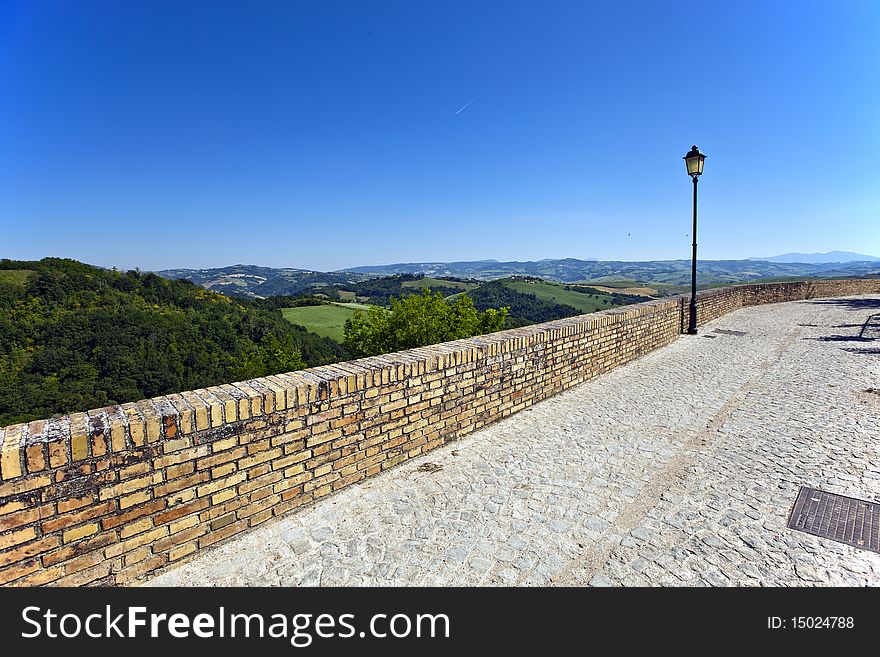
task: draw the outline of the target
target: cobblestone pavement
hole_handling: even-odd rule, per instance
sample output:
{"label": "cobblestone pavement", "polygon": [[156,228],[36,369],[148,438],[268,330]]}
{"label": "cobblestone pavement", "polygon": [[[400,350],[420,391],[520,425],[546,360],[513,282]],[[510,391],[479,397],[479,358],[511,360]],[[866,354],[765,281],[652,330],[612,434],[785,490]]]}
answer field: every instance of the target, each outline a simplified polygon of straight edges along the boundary
{"label": "cobblestone pavement", "polygon": [[734,312],[659,350],[464,439],[231,540],[151,579],[154,585],[880,585],[880,555],[787,529],[786,521],[801,484],[880,502],[880,394],[868,390],[880,387],[880,300],[876,296],[767,305]]}

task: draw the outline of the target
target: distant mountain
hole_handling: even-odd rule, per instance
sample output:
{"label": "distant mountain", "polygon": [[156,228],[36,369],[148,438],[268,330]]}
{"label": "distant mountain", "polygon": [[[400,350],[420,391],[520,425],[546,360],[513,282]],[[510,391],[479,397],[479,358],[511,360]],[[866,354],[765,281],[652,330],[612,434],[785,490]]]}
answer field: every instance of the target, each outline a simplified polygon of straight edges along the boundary
{"label": "distant mountain", "polygon": [[[385,276],[403,273],[437,277],[441,276],[491,280],[513,276],[528,276],[566,283],[585,281],[597,283],[623,280],[681,285],[690,282],[690,260],[654,261],[592,261],[567,258],[566,259],[516,262],[475,261],[463,262],[402,263],[377,266],[356,267],[344,271],[379,276]],[[703,284],[746,282],[763,278],[835,276],[859,276],[879,272],[878,264],[868,261],[848,263],[792,263],[761,260],[699,260],[698,264],[699,282]]]}
{"label": "distant mountain", "polygon": [[199,269],[171,269],[154,272],[162,277],[172,279],[185,279],[211,290],[231,296],[258,298],[280,295],[294,295],[309,291],[320,291],[320,288],[337,285],[349,285],[376,277],[372,275],[349,272],[322,272],[292,268],[274,268],[240,264],[221,268]]}
{"label": "distant mountain", "polygon": [[809,254],[799,253],[790,253],[769,257],[757,257],[747,258],[751,261],[761,261],[783,263],[805,263],[809,264],[832,263],[867,262],[876,262],[880,261],[880,257],[855,253],[846,251],[831,251],[824,253],[813,253]]}

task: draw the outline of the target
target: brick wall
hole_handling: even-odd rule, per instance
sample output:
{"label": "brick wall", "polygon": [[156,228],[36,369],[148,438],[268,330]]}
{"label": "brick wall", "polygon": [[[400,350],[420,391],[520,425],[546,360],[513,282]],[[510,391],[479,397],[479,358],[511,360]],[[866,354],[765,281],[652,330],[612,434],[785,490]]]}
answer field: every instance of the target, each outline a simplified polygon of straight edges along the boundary
{"label": "brick wall", "polygon": [[[0,584],[29,585],[128,584],[165,565],[469,433],[675,340],[687,323],[687,299],[675,297],[454,342],[89,411],[0,429]],[[698,318],[701,324],[744,306],[817,297],[880,292],[880,280],[865,279],[734,286],[699,293]]]}

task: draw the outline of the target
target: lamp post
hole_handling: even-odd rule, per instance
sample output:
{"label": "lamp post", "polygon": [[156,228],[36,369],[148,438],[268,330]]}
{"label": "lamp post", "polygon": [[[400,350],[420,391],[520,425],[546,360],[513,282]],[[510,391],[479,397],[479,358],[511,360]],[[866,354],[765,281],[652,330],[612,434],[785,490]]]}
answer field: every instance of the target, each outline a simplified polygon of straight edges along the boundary
{"label": "lamp post", "polygon": [[697,190],[698,178],[702,174],[704,161],[706,156],[699,151],[695,144],[690,151],[684,156],[688,173],[693,179],[693,223],[692,236],[693,240],[692,249],[692,270],[691,293],[689,312],[688,334],[697,335],[696,283],[697,249]]}

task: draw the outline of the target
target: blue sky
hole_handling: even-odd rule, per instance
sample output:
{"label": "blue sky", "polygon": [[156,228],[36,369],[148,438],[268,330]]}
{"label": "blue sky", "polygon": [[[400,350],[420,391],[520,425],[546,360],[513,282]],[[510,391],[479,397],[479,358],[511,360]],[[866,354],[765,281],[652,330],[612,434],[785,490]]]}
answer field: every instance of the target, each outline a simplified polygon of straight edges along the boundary
{"label": "blue sky", "polygon": [[690,258],[691,184],[680,158],[695,142],[708,156],[700,187],[700,257],[716,259],[840,249],[880,255],[880,3],[872,0],[723,2],[381,1],[245,2],[33,0],[0,4],[0,256],[27,259],[60,255],[118,268],[206,267],[240,263],[321,269],[404,261],[578,257],[628,260]]}

